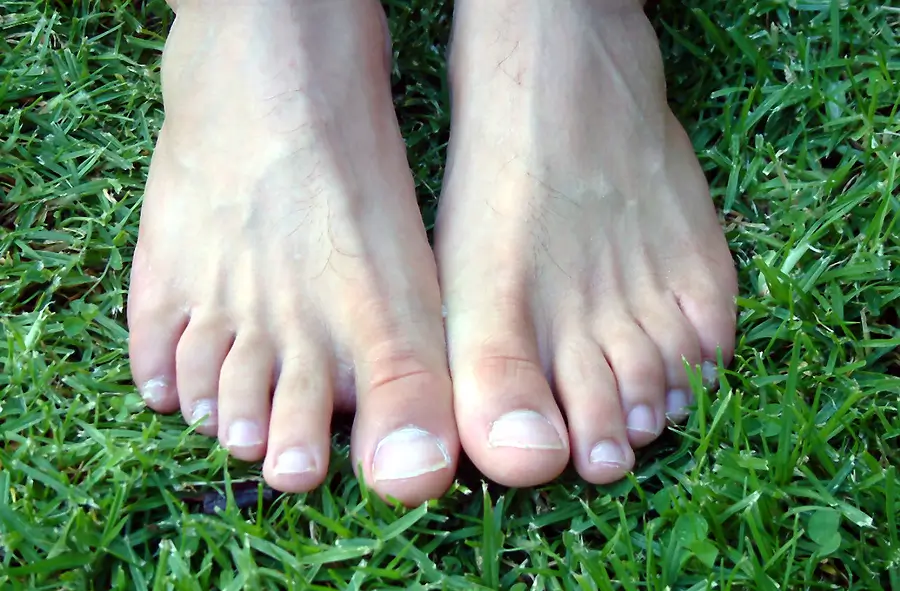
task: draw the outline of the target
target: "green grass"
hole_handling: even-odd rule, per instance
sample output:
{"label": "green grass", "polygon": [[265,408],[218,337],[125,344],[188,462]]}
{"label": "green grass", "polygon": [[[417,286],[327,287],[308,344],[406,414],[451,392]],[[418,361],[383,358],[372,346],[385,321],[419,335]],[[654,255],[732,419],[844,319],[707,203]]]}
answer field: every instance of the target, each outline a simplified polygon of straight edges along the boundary
{"label": "green grass", "polygon": [[[673,106],[688,128],[714,191],[740,271],[742,293],[737,356],[716,397],[702,397],[691,421],[643,454],[632,478],[610,487],[587,486],[572,475],[538,490],[488,488],[470,473],[443,500],[408,512],[389,507],[359,488],[346,458],[347,437],[336,437],[334,464],[326,486],[313,494],[281,496],[239,508],[230,492],[225,509],[208,515],[197,502],[208,489],[231,491],[231,482],[258,482],[259,468],[233,462],[209,439],[186,432],[180,418],[147,413],[130,382],[123,311],[142,188],[160,121],[159,54],[170,17],[162,2],[3,0],[0,4],[0,583],[1,590],[84,589],[535,589],[900,589],[900,413],[899,311],[900,303],[900,12],[886,0],[722,0],[666,1],[651,9],[664,43]],[[388,1],[401,75],[395,75],[397,103],[425,216],[431,222],[449,123],[442,67],[451,6],[439,0]]]}

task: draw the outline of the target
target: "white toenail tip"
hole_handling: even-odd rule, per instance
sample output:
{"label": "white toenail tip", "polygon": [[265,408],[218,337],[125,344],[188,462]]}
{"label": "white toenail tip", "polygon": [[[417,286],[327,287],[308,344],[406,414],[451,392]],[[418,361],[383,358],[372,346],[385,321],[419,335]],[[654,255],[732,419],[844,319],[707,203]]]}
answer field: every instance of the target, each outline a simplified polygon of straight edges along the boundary
{"label": "white toenail tip", "polygon": [[275,475],[296,475],[315,471],[316,467],[315,462],[311,454],[300,448],[292,448],[281,453],[276,462],[274,469]]}
{"label": "white toenail tip", "polygon": [[256,424],[247,420],[237,420],[229,428],[226,446],[230,448],[235,447],[243,448],[248,447],[253,447],[263,443],[262,435],[260,430]]}
{"label": "white toenail tip", "polygon": [[598,464],[618,468],[624,468],[627,464],[627,460],[621,445],[611,440],[606,440],[596,444],[590,453],[589,459],[592,464]]}
{"label": "white toenail tip", "polygon": [[429,431],[411,425],[396,430],[384,437],[377,445],[373,455],[372,470],[374,480],[379,481],[408,479],[435,472],[448,467],[451,463],[451,458],[443,442]]}
{"label": "white toenail tip", "polygon": [[627,418],[626,427],[629,431],[657,435],[660,431],[659,421],[655,411],[650,407],[646,405],[639,405],[630,411]]}
{"label": "white toenail tip", "polygon": [[669,420],[678,421],[683,420],[688,415],[688,407],[691,402],[691,396],[687,391],[679,389],[673,389],[667,394],[666,405],[666,415]]}
{"label": "white toenail tip", "polygon": [[168,381],[164,378],[154,378],[144,383],[139,390],[141,396],[145,403],[152,404],[158,404],[164,401],[168,385]]}
{"label": "white toenail tip", "polygon": [[536,411],[524,409],[510,412],[503,415],[491,424],[488,440],[490,447],[508,447],[533,450],[560,450],[566,447],[564,440],[551,422],[544,416]]}
{"label": "white toenail tip", "polygon": [[709,361],[704,361],[701,365],[701,377],[704,385],[708,388],[712,387],[718,384],[718,367],[716,364]]}
{"label": "white toenail tip", "polygon": [[196,402],[192,408],[191,419],[191,424],[203,422],[201,423],[206,426],[215,424],[217,419],[217,403],[213,400],[203,399]]}

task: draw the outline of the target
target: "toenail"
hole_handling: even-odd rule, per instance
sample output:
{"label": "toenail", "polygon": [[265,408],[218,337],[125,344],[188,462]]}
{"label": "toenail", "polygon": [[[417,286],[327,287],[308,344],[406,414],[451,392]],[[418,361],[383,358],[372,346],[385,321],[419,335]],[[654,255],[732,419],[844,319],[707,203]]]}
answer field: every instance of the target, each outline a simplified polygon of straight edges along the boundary
{"label": "toenail", "polygon": [[488,439],[491,447],[509,447],[527,449],[536,449],[551,450],[564,449],[565,445],[557,430],[547,418],[534,410],[518,410],[507,413],[492,423]]}
{"label": "toenail", "polygon": [[290,448],[279,455],[276,461],[274,470],[275,474],[299,474],[316,471],[316,467],[314,459],[310,453],[302,448]]}
{"label": "toenail", "polygon": [[620,468],[628,466],[625,452],[620,444],[612,440],[604,440],[595,445],[590,454],[589,459],[592,464],[600,464]]}
{"label": "toenail", "polygon": [[207,399],[202,399],[194,403],[191,414],[191,424],[197,423],[202,421],[202,424],[206,426],[213,425],[217,422],[217,405],[215,400]]}
{"label": "toenail", "polygon": [[155,378],[147,381],[140,389],[140,393],[146,404],[159,404],[165,401],[168,387],[168,381],[164,378]]}
{"label": "toenail", "polygon": [[627,430],[648,433],[656,435],[660,432],[659,422],[656,414],[652,408],[646,405],[639,405],[630,411],[627,418]]}
{"label": "toenail", "polygon": [[703,384],[707,388],[715,388],[718,384],[718,368],[715,363],[708,361],[704,361],[701,365],[701,375]]}
{"label": "toenail", "polygon": [[259,427],[254,422],[242,419],[234,422],[230,425],[227,436],[226,447],[250,447],[258,445],[262,443],[262,433]]}
{"label": "toenail", "polygon": [[691,396],[686,390],[676,389],[668,391],[666,403],[666,413],[668,418],[678,420],[685,418],[688,413],[688,407],[691,401]]}
{"label": "toenail", "polygon": [[374,480],[379,481],[407,479],[438,471],[450,465],[450,457],[442,441],[429,432],[415,426],[407,426],[390,433],[379,442],[374,453],[372,469]]}

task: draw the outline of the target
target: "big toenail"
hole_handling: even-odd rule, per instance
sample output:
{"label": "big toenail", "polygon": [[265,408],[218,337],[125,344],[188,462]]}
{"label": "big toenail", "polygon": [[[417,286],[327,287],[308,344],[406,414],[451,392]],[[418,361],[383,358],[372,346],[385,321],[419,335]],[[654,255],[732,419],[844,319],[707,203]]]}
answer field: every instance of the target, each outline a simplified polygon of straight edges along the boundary
{"label": "big toenail", "polygon": [[233,422],[229,427],[226,442],[226,446],[230,448],[235,447],[252,447],[262,443],[262,432],[255,422],[241,419]]}
{"label": "big toenail", "polygon": [[153,405],[162,403],[165,400],[168,387],[168,381],[164,378],[155,378],[147,381],[140,389],[140,393],[145,403]]}
{"label": "big toenail", "polygon": [[701,365],[701,376],[703,384],[706,388],[715,388],[718,384],[718,368],[715,363],[708,361],[704,361]]}
{"label": "big toenail", "polygon": [[314,459],[310,453],[304,449],[299,448],[291,448],[281,453],[277,458],[274,469],[275,474],[300,474],[315,471],[316,467]]}
{"label": "big toenail", "polygon": [[613,440],[604,440],[595,445],[590,454],[589,459],[592,464],[599,464],[619,468],[626,467],[627,463],[626,456],[621,445]]}
{"label": "big toenail", "polygon": [[390,433],[379,442],[374,453],[372,469],[374,480],[378,481],[407,479],[438,471],[450,465],[451,461],[445,446],[437,437],[427,431],[415,426],[407,426]]}
{"label": "big toenail", "polygon": [[492,423],[488,439],[491,447],[509,447],[525,449],[552,450],[564,449],[565,445],[557,430],[548,419],[539,413],[532,410],[516,410],[503,415]]}
{"label": "big toenail", "polygon": [[651,407],[644,405],[639,405],[630,411],[627,418],[627,429],[631,431],[643,432],[655,435],[658,434],[660,429],[656,414]]}
{"label": "big toenail", "polygon": [[207,426],[216,424],[217,420],[217,405],[215,400],[207,399],[202,399],[194,403],[191,414],[191,423],[194,424],[202,421],[202,425]]}
{"label": "big toenail", "polygon": [[672,420],[683,420],[687,415],[688,407],[691,401],[691,396],[687,391],[679,389],[673,389],[668,392],[666,403],[666,413],[668,418]]}

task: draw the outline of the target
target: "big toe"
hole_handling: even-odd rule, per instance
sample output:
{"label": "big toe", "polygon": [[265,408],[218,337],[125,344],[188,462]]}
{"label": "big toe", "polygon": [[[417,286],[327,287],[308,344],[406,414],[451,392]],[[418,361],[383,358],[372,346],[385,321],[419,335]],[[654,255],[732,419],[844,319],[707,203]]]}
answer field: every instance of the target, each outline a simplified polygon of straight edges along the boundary
{"label": "big toe", "polygon": [[[476,466],[489,478],[504,485],[517,487],[538,485],[552,480],[562,472],[569,460],[568,436],[564,420],[553,396],[539,358],[534,329],[522,307],[511,303],[508,298],[487,298],[487,301],[507,302],[502,306],[488,304],[474,305],[449,304],[448,324],[456,417],[463,447]],[[456,312],[463,309],[472,311],[466,314]]]}
{"label": "big toe", "polygon": [[391,360],[382,358],[361,373],[351,447],[357,471],[369,486],[384,498],[395,499],[409,507],[442,495],[451,486],[459,454],[459,441],[453,417],[451,387],[447,369],[439,366],[432,369],[415,355],[400,355]]}

